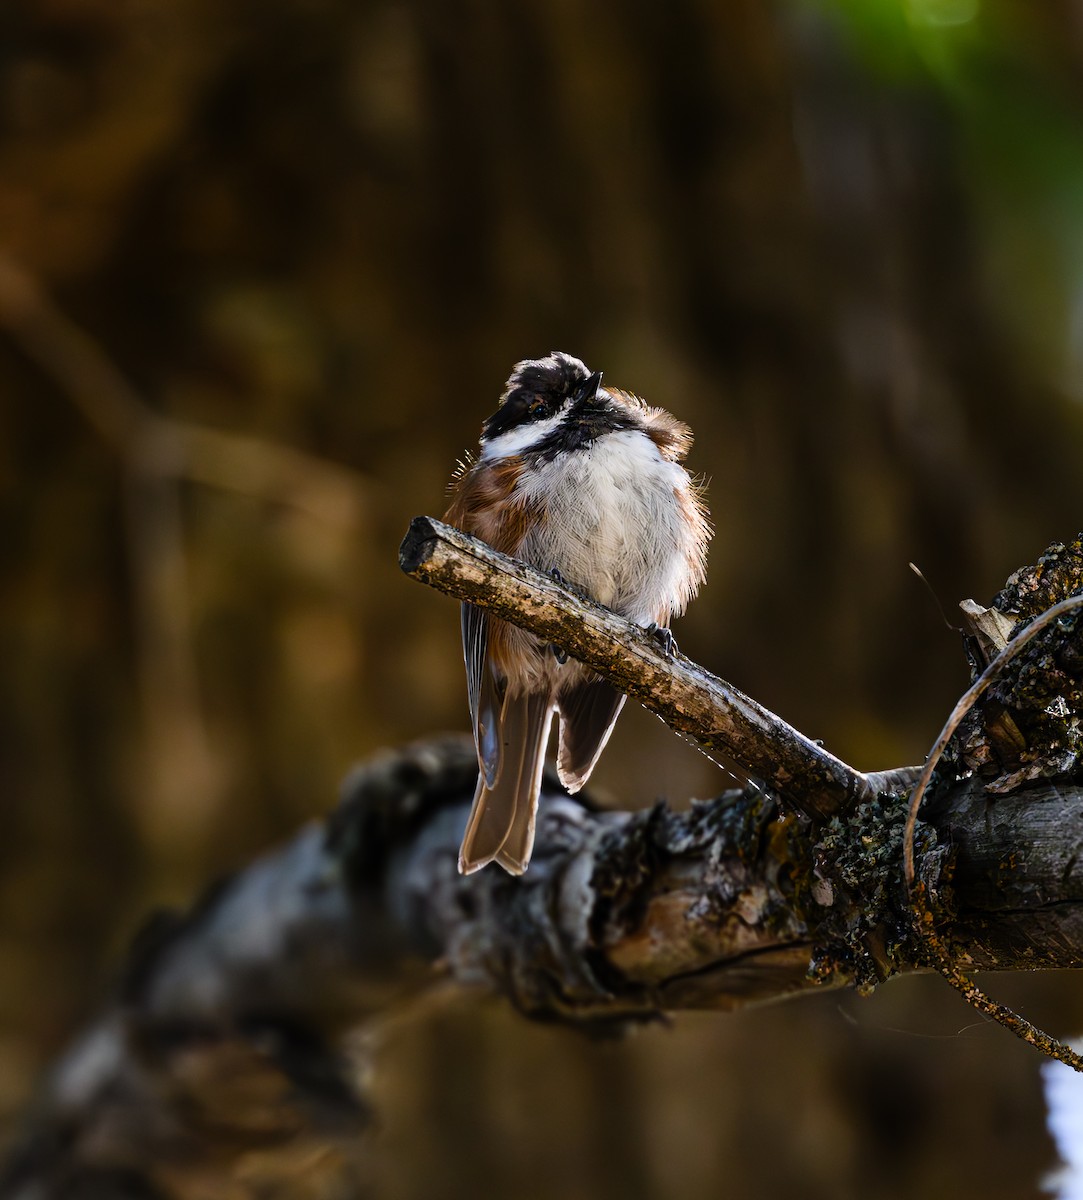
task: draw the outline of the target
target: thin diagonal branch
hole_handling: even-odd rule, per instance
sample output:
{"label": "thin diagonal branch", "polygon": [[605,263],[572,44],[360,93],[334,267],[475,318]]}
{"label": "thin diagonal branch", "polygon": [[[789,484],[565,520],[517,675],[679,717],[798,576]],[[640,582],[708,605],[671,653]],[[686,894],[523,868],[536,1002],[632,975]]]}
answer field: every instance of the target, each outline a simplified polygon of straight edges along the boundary
{"label": "thin diagonal branch", "polygon": [[578,596],[539,571],[499,553],[474,538],[427,516],[414,519],[400,550],[400,565],[407,574],[437,589],[485,609],[556,644],[604,676],[679,731],[695,738],[703,747],[729,756],[754,778],[777,791],[802,813],[819,818],[850,807],[870,794],[867,778],[755,701],[680,654],[667,655],[650,634],[599,605]]}

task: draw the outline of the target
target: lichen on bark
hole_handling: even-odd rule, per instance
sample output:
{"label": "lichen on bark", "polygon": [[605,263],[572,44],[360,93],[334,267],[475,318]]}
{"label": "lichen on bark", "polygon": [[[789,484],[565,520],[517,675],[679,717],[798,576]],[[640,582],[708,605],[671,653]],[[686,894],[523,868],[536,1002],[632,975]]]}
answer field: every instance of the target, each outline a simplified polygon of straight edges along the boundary
{"label": "lichen on bark", "polygon": [[[938,769],[940,775],[960,780],[973,771],[983,778],[988,793],[1004,795],[1027,783],[1041,780],[1071,782],[1083,779],[1083,615],[1069,612],[1024,649],[1012,667],[993,683],[962,724]],[[994,599],[992,609],[1014,621],[1009,637],[1017,637],[1033,619],[1057,603],[1083,590],[1083,535],[1079,535],[1069,544],[1052,543],[1034,565],[1016,571]],[[986,666],[971,640],[968,645],[975,675]]]}

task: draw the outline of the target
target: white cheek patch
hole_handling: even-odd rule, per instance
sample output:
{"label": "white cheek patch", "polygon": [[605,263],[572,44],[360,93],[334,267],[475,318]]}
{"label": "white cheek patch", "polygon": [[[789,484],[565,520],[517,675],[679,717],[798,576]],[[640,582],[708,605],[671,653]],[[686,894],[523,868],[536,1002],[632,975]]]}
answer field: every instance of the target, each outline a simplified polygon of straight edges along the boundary
{"label": "white cheek patch", "polygon": [[514,456],[520,454],[534,446],[549,434],[556,430],[561,423],[564,415],[562,411],[553,416],[539,421],[530,422],[514,428],[485,443],[481,449],[481,460]]}

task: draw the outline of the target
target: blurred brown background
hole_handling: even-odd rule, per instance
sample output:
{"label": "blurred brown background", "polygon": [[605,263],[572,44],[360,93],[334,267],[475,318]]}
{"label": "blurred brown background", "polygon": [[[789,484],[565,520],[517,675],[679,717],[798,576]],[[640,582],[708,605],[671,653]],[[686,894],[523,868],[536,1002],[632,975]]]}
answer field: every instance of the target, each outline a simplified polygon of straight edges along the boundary
{"label": "blurred brown background", "polygon": [[[380,747],[467,724],[455,605],[398,574],[395,551],[411,515],[442,512],[444,484],[518,358],[564,348],[692,424],[718,527],[707,590],[677,630],[682,648],[863,769],[919,761],[967,679],[961,648],[906,565],[916,560],[948,608],[967,595],[986,602],[1012,570],[1079,529],[1083,377],[1083,9],[1067,0],[624,1],[506,0],[5,0],[0,10],[0,441],[0,1118],[11,1120],[41,1067],[100,999],[124,944],[153,905],[178,902],[329,807],[348,765]],[[482,1178],[519,1197],[1032,1196],[1053,1152],[1042,1130],[1037,1055],[981,1023],[937,980],[909,980],[864,1001],[834,994],[740,1015],[689,1017],[602,1048],[473,1003],[390,1029],[379,1052],[371,1188],[380,1197],[474,1196]],[[594,779],[602,798],[625,806],[713,793],[730,781],[651,717],[629,709]],[[1047,977],[995,980],[996,993],[1061,1031],[1083,1029],[1083,985]]]}

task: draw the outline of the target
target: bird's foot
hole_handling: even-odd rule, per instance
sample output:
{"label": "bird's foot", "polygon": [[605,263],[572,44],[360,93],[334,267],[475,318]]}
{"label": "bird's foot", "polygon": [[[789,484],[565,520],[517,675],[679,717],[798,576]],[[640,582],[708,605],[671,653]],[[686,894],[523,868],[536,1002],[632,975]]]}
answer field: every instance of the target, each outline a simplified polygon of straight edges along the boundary
{"label": "bird's foot", "polygon": [[678,650],[676,639],[668,627],[663,627],[651,622],[645,627],[646,631],[659,645],[664,655],[668,658],[674,657]]}

